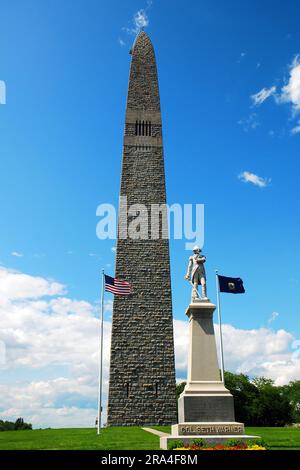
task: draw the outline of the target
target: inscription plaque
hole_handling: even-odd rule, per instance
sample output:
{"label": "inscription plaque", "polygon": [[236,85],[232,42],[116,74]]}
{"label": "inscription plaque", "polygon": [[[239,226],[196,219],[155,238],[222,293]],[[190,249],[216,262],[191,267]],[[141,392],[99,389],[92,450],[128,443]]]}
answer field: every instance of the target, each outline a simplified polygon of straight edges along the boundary
{"label": "inscription plaque", "polygon": [[189,422],[193,423],[198,422],[215,422],[219,423],[226,422],[235,422],[233,399],[232,395],[227,396],[184,396],[179,399],[179,420],[182,422]]}
{"label": "inscription plaque", "polygon": [[227,435],[225,434],[232,435],[239,435],[244,434],[244,425],[239,423],[223,423],[217,424],[213,423],[207,424],[200,423],[198,424],[178,424],[178,435]]}

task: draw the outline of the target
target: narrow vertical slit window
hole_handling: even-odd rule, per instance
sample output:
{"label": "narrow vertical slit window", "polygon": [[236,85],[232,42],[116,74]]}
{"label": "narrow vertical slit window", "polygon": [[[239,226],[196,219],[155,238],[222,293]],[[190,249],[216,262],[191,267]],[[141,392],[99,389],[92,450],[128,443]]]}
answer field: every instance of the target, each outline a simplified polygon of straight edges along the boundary
{"label": "narrow vertical slit window", "polygon": [[145,134],[147,137],[148,135],[148,121],[146,121]]}
{"label": "narrow vertical slit window", "polygon": [[138,122],[136,119],[135,128],[135,135],[138,135]]}
{"label": "narrow vertical slit window", "polygon": [[139,130],[138,135],[141,135],[141,121],[139,121]]}
{"label": "narrow vertical slit window", "polygon": [[145,124],[143,120],[142,125],[142,135],[144,136],[145,135],[144,130],[145,132]]}
{"label": "narrow vertical slit window", "polygon": [[158,382],[156,382],[155,387],[155,393],[157,399],[158,396]]}
{"label": "narrow vertical slit window", "polygon": [[151,121],[149,121],[149,136],[153,135],[152,134],[152,130]]}
{"label": "narrow vertical slit window", "polygon": [[129,397],[129,383],[126,383],[126,395],[128,399]]}

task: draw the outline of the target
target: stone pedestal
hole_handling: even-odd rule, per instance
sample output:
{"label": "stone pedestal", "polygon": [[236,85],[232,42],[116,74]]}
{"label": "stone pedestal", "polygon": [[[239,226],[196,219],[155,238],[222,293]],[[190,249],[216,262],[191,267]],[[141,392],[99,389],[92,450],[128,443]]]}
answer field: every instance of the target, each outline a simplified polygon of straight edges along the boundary
{"label": "stone pedestal", "polygon": [[211,443],[220,443],[232,438],[246,439],[257,438],[257,436],[245,436],[244,431],[244,424],[235,422],[233,396],[226,388],[220,378],[213,322],[213,316],[216,306],[209,302],[200,301],[190,304],[186,312],[189,319],[189,349],[187,383],[178,401],[178,412],[179,424],[172,426],[172,436],[161,438],[161,448],[166,449],[170,440],[181,440],[185,443],[191,443],[196,439],[203,438]]}
{"label": "stone pedestal", "polygon": [[233,397],[221,381],[219,368],[213,322],[213,316],[216,306],[209,302],[196,302],[189,305],[186,313],[189,318],[189,338],[190,342],[189,346],[188,369],[187,383],[185,388],[179,399],[178,405],[179,413],[179,423],[196,422],[235,422],[234,411]]}

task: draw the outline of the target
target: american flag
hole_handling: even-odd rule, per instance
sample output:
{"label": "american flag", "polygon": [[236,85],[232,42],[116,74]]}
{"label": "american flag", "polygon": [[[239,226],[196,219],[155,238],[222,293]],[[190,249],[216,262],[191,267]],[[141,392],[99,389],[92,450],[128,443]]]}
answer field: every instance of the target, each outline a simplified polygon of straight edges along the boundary
{"label": "american flag", "polygon": [[105,291],[113,293],[114,295],[118,295],[125,296],[131,294],[132,291],[130,283],[126,281],[120,280],[116,278],[113,278],[107,275],[105,275]]}

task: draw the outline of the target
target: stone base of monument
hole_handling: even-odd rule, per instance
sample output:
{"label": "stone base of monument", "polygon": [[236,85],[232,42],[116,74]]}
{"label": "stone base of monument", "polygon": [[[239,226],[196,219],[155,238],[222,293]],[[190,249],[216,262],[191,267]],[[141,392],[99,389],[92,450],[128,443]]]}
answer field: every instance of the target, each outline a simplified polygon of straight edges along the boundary
{"label": "stone base of monument", "polygon": [[209,444],[213,445],[218,444],[222,444],[230,439],[238,439],[243,441],[247,441],[253,439],[259,439],[259,436],[245,435],[244,424],[236,422],[218,422],[207,423],[209,422],[202,423],[199,422],[195,423],[188,423],[173,425],[172,428],[172,434],[168,436],[160,437],[160,448],[166,450],[167,450],[171,441],[182,441],[184,445],[191,444],[196,440],[203,439]]}

